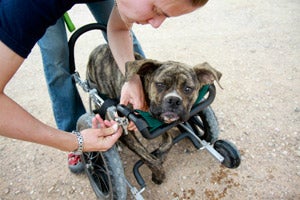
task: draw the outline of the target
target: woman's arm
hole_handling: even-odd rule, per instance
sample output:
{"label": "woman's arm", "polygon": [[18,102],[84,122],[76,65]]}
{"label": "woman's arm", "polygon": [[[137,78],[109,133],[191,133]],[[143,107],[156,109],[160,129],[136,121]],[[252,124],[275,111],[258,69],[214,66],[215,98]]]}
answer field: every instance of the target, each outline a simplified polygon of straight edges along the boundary
{"label": "woman's arm", "polygon": [[[114,6],[108,24],[108,39],[110,48],[115,59],[121,72],[125,75],[125,66],[126,62],[135,60],[134,56],[133,47],[132,37],[131,36],[130,31],[132,24],[124,22],[119,13],[117,6]],[[145,100],[141,82],[140,77],[136,74],[130,81],[126,82],[122,88],[120,103],[125,105],[132,104],[135,109],[144,109]]]}
{"label": "woman's arm", "polygon": [[[0,41],[0,134],[7,137],[33,142],[53,147],[65,151],[75,151],[78,147],[77,139],[75,135],[51,127],[36,119],[10,98],[4,93],[5,86],[21,65],[24,60],[25,59],[18,55]],[[97,129],[95,128],[82,131],[82,135],[84,140],[84,151],[100,151],[106,150],[111,147],[120,136],[122,131],[121,128],[118,128],[109,123],[109,128],[99,117],[97,123],[106,128]],[[95,121],[93,123],[96,128]]]}
{"label": "woman's arm", "polygon": [[132,24],[127,23],[123,21],[119,13],[117,6],[114,6],[111,13],[108,24],[108,39],[110,48],[115,59],[123,75],[125,75],[125,64],[127,61],[131,61],[135,60],[134,58],[133,47],[133,43],[130,31]]}
{"label": "woman's arm", "polygon": [[70,137],[71,134],[64,133],[63,131],[59,131],[42,124],[10,98],[4,94],[4,89],[6,85],[21,65],[24,60],[23,58],[12,51],[7,46],[0,42],[0,131],[1,135],[8,137],[42,144],[55,147],[59,149],[67,151],[75,150],[77,146],[77,142],[75,136]]}

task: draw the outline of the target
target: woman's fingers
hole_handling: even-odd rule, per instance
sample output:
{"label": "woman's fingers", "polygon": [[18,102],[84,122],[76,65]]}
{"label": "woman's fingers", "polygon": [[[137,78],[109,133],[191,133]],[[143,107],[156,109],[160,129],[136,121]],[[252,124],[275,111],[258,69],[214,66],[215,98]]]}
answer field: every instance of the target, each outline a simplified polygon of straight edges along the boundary
{"label": "woman's fingers", "polygon": [[105,127],[103,119],[101,118],[99,114],[97,114],[93,117],[92,122],[92,128],[96,128]]}

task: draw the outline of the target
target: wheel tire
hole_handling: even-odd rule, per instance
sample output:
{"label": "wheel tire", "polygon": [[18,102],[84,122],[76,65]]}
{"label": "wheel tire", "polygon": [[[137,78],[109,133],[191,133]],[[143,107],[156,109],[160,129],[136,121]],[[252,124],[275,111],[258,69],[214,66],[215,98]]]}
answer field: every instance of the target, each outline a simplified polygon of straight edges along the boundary
{"label": "wheel tire", "polygon": [[[105,200],[126,200],[127,194],[127,186],[122,163],[118,152],[114,144],[112,148],[105,152],[86,152],[82,154],[81,158],[84,165],[85,171],[89,179],[91,185],[98,199]],[[79,118],[77,122],[77,130],[81,131],[88,128],[92,127],[92,122],[93,114],[86,113]]]}
{"label": "wheel tire", "polygon": [[222,140],[217,140],[214,144],[214,149],[218,152],[224,157],[224,161],[221,163],[228,168],[236,168],[240,165],[241,159],[240,154],[235,145],[232,143],[228,141]]}
{"label": "wheel tire", "polygon": [[117,151],[115,146],[105,152],[93,152],[83,153],[82,160],[85,165],[85,170],[88,177],[91,185],[98,199],[105,200],[122,200],[122,199],[126,200],[127,196],[127,187],[122,162]]}
{"label": "wheel tire", "polygon": [[[193,116],[191,119],[192,120],[190,124],[192,125],[192,127],[197,135],[198,136],[203,140],[204,140],[212,144],[218,139],[219,135],[219,125],[216,116],[214,112],[210,106],[208,106],[208,107],[199,112],[198,115]],[[199,128],[202,130],[201,132],[197,129]]]}

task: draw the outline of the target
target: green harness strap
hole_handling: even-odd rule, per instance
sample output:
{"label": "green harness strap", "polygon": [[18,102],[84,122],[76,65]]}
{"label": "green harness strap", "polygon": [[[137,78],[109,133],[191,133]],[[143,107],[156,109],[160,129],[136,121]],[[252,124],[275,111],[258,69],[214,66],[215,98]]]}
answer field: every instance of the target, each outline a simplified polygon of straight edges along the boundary
{"label": "green harness strap", "polygon": [[[147,112],[140,110],[134,110],[137,112],[143,117],[149,126],[150,133],[162,125],[163,124],[164,124],[163,122],[158,120],[158,119],[152,117],[152,115],[148,112]],[[204,85],[199,91],[198,97],[194,104],[195,105],[199,103],[203,98],[207,92],[209,88],[209,85]]]}

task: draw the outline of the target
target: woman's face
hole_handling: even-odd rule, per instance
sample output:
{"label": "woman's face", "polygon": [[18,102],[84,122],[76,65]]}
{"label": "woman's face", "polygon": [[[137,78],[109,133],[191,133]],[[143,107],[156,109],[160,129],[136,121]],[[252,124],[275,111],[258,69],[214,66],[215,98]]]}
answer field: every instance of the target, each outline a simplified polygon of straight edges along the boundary
{"label": "woman's face", "polygon": [[178,16],[189,13],[197,9],[197,7],[192,7],[190,0],[117,0],[117,4],[120,15],[123,21],[127,23],[148,24],[157,29],[163,22],[166,18]]}

